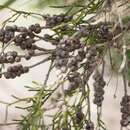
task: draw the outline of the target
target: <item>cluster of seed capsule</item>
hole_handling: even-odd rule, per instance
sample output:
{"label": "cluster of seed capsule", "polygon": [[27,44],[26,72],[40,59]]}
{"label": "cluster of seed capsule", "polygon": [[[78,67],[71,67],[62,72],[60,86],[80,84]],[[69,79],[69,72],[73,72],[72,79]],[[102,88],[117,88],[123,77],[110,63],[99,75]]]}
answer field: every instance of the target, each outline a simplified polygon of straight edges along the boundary
{"label": "cluster of seed capsule", "polygon": [[73,91],[74,90],[75,90],[80,86],[81,80],[82,80],[79,72],[78,71],[78,70],[80,66],[80,65],[85,57],[86,53],[84,49],[84,47],[82,43],[81,43],[79,39],[73,39],[68,38],[66,39],[62,39],[59,43],[56,48],[56,55],[55,64],[56,68],[60,69],[61,70],[63,71],[61,72],[67,72],[68,69],[70,72],[67,76],[69,83],[68,87],[65,92],[66,94]]}
{"label": "cluster of seed capsule", "polygon": [[[79,38],[72,39],[68,38],[64,39],[62,39],[56,47],[56,55],[55,64],[56,68],[62,70],[62,72],[67,72],[68,69],[71,72],[68,75],[69,85],[67,91],[76,90],[74,89],[78,88],[79,84],[81,81],[82,80],[79,72],[78,71],[82,65],[85,71],[84,77],[83,79],[85,84],[87,82],[95,67],[95,62],[97,59],[98,52],[96,47],[88,48],[86,48],[84,44],[81,42]],[[76,76],[76,74],[79,79],[77,80],[70,80],[70,77]],[[88,59],[86,60],[84,62],[84,59]]]}
{"label": "cluster of seed capsule", "polygon": [[122,98],[121,105],[121,109],[122,117],[121,122],[120,122],[122,127],[127,127],[130,123],[130,96],[126,95]]}
{"label": "cluster of seed capsule", "polygon": [[103,99],[104,99],[103,94],[104,96],[104,87],[106,84],[106,82],[104,80],[102,75],[97,71],[96,72],[93,77],[94,81],[93,85],[94,87],[94,101],[93,99],[94,104],[95,104],[99,107],[101,107]]}
{"label": "cluster of seed capsule", "polygon": [[20,48],[24,50],[25,49],[34,49],[33,44],[34,42],[35,44],[35,34],[39,34],[41,32],[42,28],[39,24],[33,24],[35,25],[31,25],[29,28],[25,27],[19,27],[15,25],[13,26],[6,26],[6,27],[1,29],[0,32],[0,41],[4,43],[7,43],[12,40],[12,43],[13,41],[15,45],[20,47]]}
{"label": "cluster of seed capsule", "polygon": [[[0,55],[0,63],[3,64],[12,64],[16,62],[20,62],[21,60],[21,58],[25,58],[27,60],[31,59],[31,57],[35,54],[35,50],[39,47],[35,44],[37,38],[39,37],[34,36],[38,34],[42,31],[42,26],[41,28],[40,24],[37,23],[32,25],[27,28],[28,27],[19,27],[15,25],[13,26],[7,26],[3,27],[0,31],[0,42],[2,42],[4,46],[5,43],[5,46],[13,43],[14,45],[19,47],[23,50],[24,54],[23,55],[19,55],[17,51],[10,51],[4,52],[4,50],[3,49]],[[13,67],[9,67],[13,69],[10,70],[8,67],[7,72],[3,72],[2,71],[0,75],[2,78],[2,74],[4,73],[4,76],[4,77],[8,79],[10,78],[14,78],[21,75],[21,74],[26,73],[27,67],[22,67],[22,65],[16,65]],[[24,51],[25,49],[26,51],[25,53]]]}
{"label": "cluster of seed capsule", "polygon": [[65,23],[70,21],[73,17],[70,15],[71,16],[67,15],[62,14],[58,15],[54,15],[52,16],[48,15],[44,16],[44,18],[46,22],[46,26],[49,27],[53,27],[63,22],[65,22]]}
{"label": "cluster of seed capsule", "polygon": [[80,86],[82,78],[81,80],[81,78],[80,73],[75,71],[76,72],[72,72],[67,76],[69,83],[68,87],[65,91],[65,94],[69,94],[71,92],[75,90]]}
{"label": "cluster of seed capsule", "polygon": [[25,37],[28,35],[19,34],[21,35],[17,35],[14,40],[16,46],[18,46],[23,50],[28,49],[26,50],[33,49],[32,44],[35,43],[35,40],[31,38],[27,37],[29,38]]}
{"label": "cluster of seed capsule", "polygon": [[[16,51],[9,51],[0,55],[0,63],[2,64],[7,63],[11,63],[12,64],[16,62],[20,62],[21,60],[21,55],[20,57]],[[35,51],[33,50],[29,50],[23,57],[27,60],[29,60],[35,53]]]}
{"label": "cluster of seed capsule", "polygon": [[56,47],[56,55],[55,64],[56,68],[61,69],[67,66],[69,55],[68,46],[67,48],[68,41],[67,40],[65,41],[60,41],[58,45]]}
{"label": "cluster of seed capsule", "polygon": [[34,49],[32,50],[36,49],[34,43],[36,42],[35,39],[35,33],[38,34],[41,32],[42,28],[39,24],[34,24],[36,25],[32,25],[28,28],[24,27],[19,27],[17,31],[21,33],[20,34],[16,35],[14,39],[14,42],[16,46],[18,46],[23,50],[28,49],[26,50]]}
{"label": "cluster of seed capsule", "polygon": [[86,50],[88,53],[86,55],[86,61],[84,63],[84,70],[85,72],[83,76],[83,80],[85,84],[88,82],[89,78],[93,72],[96,66],[97,66],[96,61],[98,60],[99,56],[98,52],[96,47],[89,47],[91,48],[87,48]]}
{"label": "cluster of seed capsule", "polygon": [[29,27],[29,30],[32,34],[32,32],[37,34],[41,33],[42,29],[43,28],[39,25],[41,24],[35,23],[37,24],[34,24]]}
{"label": "cluster of seed capsule", "polygon": [[83,113],[81,108],[78,108],[77,112],[76,113],[76,123],[79,124],[82,122],[84,117],[84,113]]}
{"label": "cluster of seed capsule", "polygon": [[12,66],[11,66],[7,68],[7,72],[4,72],[4,77],[7,79],[13,79],[17,77],[18,75],[18,77],[22,75],[21,74],[27,73],[29,71],[29,67],[24,67],[20,64]]}
{"label": "cluster of seed capsule", "polygon": [[0,30],[0,41],[4,43],[8,43],[10,40],[14,38],[16,29],[17,29],[17,26],[6,26],[4,30],[4,28]]}
{"label": "cluster of seed capsule", "polygon": [[77,53],[75,56],[71,57],[68,63],[68,68],[72,71],[78,71],[79,68],[86,55],[86,51],[84,50],[84,46],[81,45],[79,49],[78,47],[77,51],[76,49]]}
{"label": "cluster of seed capsule", "polygon": [[6,53],[2,53],[4,54],[0,55],[0,61],[1,65],[3,63],[10,63],[19,62],[21,60],[16,51],[9,51]]}
{"label": "cluster of seed capsule", "polygon": [[[75,62],[79,61],[77,60],[79,59],[76,59],[81,57],[73,56],[73,54],[74,54],[76,50],[80,49],[82,46],[82,44],[81,44],[79,39],[75,39],[66,38],[62,39],[56,47],[56,57],[55,64],[58,69],[67,68],[71,69],[72,66],[78,67],[77,66]],[[75,60],[77,61],[74,61]]]}

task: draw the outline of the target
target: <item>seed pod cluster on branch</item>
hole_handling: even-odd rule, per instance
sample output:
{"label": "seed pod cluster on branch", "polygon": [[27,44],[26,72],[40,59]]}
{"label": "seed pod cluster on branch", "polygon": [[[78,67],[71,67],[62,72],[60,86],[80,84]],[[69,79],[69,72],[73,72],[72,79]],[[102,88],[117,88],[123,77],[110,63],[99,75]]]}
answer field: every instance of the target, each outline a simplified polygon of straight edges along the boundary
{"label": "seed pod cluster on branch", "polygon": [[86,56],[86,60],[87,59],[84,65],[84,71],[85,69],[84,78],[83,76],[84,83],[87,83],[89,79],[89,78],[95,69],[97,65],[97,62],[100,57],[98,50],[98,48],[91,46],[93,47],[88,48],[87,51],[88,52]]}
{"label": "seed pod cluster on branch", "polygon": [[80,58],[82,62],[81,55],[80,57],[79,52],[75,57],[71,54],[74,53],[75,53],[75,51],[82,48],[83,44],[81,44],[79,39],[75,39],[65,38],[67,39],[62,39],[59,43],[56,48],[56,67],[58,68],[67,67],[72,68],[70,67],[75,65],[75,69],[77,65],[76,62],[78,62],[78,59],[76,58],[78,55],[79,60]]}
{"label": "seed pod cluster on branch", "polygon": [[7,79],[11,79],[9,78],[13,79],[17,77],[17,76],[21,76],[21,74],[27,73],[29,71],[29,67],[24,67],[20,64],[12,66],[11,66],[7,68],[7,72],[4,73],[4,77]]}
{"label": "seed pod cluster on branch", "polygon": [[[3,55],[0,56],[0,61],[1,65],[3,63],[12,63],[20,61],[20,60],[16,51],[8,51],[8,52],[3,54]],[[19,59],[19,60],[18,61],[18,59]]]}
{"label": "seed pod cluster on branch", "polygon": [[120,122],[122,127],[127,127],[130,123],[130,96],[126,95],[122,98],[121,105],[121,109],[122,117],[121,122]]}
{"label": "seed pod cluster on branch", "polygon": [[69,83],[68,89],[65,91],[66,94],[75,90],[80,86],[81,82],[81,78],[80,73],[76,72],[72,72],[67,76]]}
{"label": "seed pod cluster on branch", "polygon": [[49,15],[45,15],[44,18],[46,22],[46,26],[49,27],[53,27],[63,22],[66,22],[64,23],[71,21],[71,19],[74,17],[70,15],[61,14],[59,15],[55,15],[51,16],[48,14]]}
{"label": "seed pod cluster on branch", "polygon": [[78,108],[77,112],[76,113],[76,123],[79,124],[82,122],[84,117],[84,113],[83,113],[81,108]]}
{"label": "seed pod cluster on branch", "polygon": [[[30,25],[30,27],[19,27],[15,25],[13,26],[7,26],[3,27],[0,31],[0,40],[3,44],[3,46],[0,55],[0,63],[3,64],[13,64],[19,62],[21,62],[23,58],[27,60],[29,60],[34,56],[38,56],[46,54],[48,54],[53,55],[50,53],[52,52],[47,49],[42,48],[38,46],[36,41],[42,39],[37,36],[42,30],[42,26],[41,28],[40,24],[37,23],[33,25]],[[12,79],[18,76],[21,76],[21,74],[26,73],[28,72],[29,68],[30,67],[22,67],[22,64],[18,64],[10,67],[8,68],[12,68],[10,72],[10,69],[7,69],[7,72],[1,72],[1,78],[3,74],[6,79],[12,78]],[[6,51],[5,53],[6,48],[11,45],[13,45],[20,48],[23,52],[23,54],[19,54],[19,52],[15,51]],[[37,53],[34,52],[38,51],[37,52]]]}
{"label": "seed pod cluster on branch", "polygon": [[94,81],[95,81],[93,85],[94,87],[94,101],[93,99],[94,104],[95,104],[99,107],[103,106],[102,105],[102,102],[104,98],[103,96],[104,94],[104,87],[106,84],[101,74],[97,71],[96,72],[93,77]]}
{"label": "seed pod cluster on branch", "polygon": [[14,39],[14,35],[17,27],[16,26],[12,27],[8,26],[4,29],[1,29],[0,32],[0,41],[5,43],[9,42],[13,37]]}

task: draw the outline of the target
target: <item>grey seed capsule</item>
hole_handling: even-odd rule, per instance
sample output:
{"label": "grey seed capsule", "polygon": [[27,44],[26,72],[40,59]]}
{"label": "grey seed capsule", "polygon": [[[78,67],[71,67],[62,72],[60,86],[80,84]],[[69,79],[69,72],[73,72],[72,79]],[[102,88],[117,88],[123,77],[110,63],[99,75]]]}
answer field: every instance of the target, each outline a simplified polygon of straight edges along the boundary
{"label": "grey seed capsule", "polygon": [[31,59],[31,55],[27,53],[26,55],[25,53],[25,59],[27,60]]}
{"label": "grey seed capsule", "polygon": [[35,50],[37,49],[37,46],[36,45],[32,45],[30,49]]}
{"label": "grey seed capsule", "polygon": [[94,123],[90,121],[88,121],[86,125],[86,129],[84,130],[94,130]]}
{"label": "grey seed capsule", "polygon": [[12,79],[16,78],[17,75],[15,73],[11,73],[11,77]]}
{"label": "grey seed capsule", "polygon": [[126,107],[122,107],[121,110],[122,113],[127,113],[127,108]]}
{"label": "grey seed capsule", "polygon": [[56,23],[55,23],[54,19],[49,19],[51,20],[47,20],[46,25],[47,27],[51,27],[55,26]]}
{"label": "grey seed capsule", "polygon": [[17,56],[17,52],[16,51],[12,51],[12,56],[15,57]]}
{"label": "grey seed capsule", "polygon": [[101,87],[105,87],[106,83],[103,79],[102,82],[101,80],[99,84],[101,85]]}
{"label": "grey seed capsule", "polygon": [[80,62],[84,59],[80,56],[78,55],[74,58],[76,58],[77,62]]}
{"label": "grey seed capsule", "polygon": [[35,52],[34,50],[28,50],[28,54],[32,56],[36,53]]}
{"label": "grey seed capsule", "polygon": [[122,124],[120,125],[124,127],[128,126],[129,123],[128,120],[124,119],[122,120],[121,120],[120,124]]}
{"label": "grey seed capsule", "polygon": [[23,67],[23,72],[26,73],[29,71],[29,67]]}
{"label": "grey seed capsule", "polygon": [[75,83],[77,82],[70,82],[69,85],[68,89],[71,90],[75,90],[78,86],[79,85]]}
{"label": "grey seed capsule", "polygon": [[79,123],[83,120],[84,116],[83,112],[80,110],[76,113],[76,122]]}
{"label": "grey seed capsule", "polygon": [[24,39],[19,35],[17,36],[16,36],[14,41],[17,43],[21,43]]}
{"label": "grey seed capsule", "polygon": [[69,59],[65,58],[63,60],[62,58],[62,63],[63,65],[67,65],[68,60]]}
{"label": "grey seed capsule", "polygon": [[9,40],[14,37],[14,32],[9,32],[11,31],[7,32],[9,31],[5,32],[5,38],[7,38]]}
{"label": "grey seed capsule", "polygon": [[127,119],[128,115],[126,114],[122,114],[122,119]]}
{"label": "grey seed capsule", "polygon": [[67,22],[71,20],[72,18],[72,16],[65,16],[64,18],[64,22]]}
{"label": "grey seed capsule", "polygon": [[29,30],[34,31],[35,29],[35,25],[31,25],[29,28]]}
{"label": "grey seed capsule", "polygon": [[6,54],[6,56],[13,56],[12,53],[12,51],[8,51]]}
{"label": "grey seed capsule", "polygon": [[50,40],[52,37],[48,34],[44,34],[44,39],[46,40]]}
{"label": "grey seed capsule", "polygon": [[93,95],[96,97],[99,97],[103,95],[104,95],[104,89],[103,91],[97,92]]}
{"label": "grey seed capsule", "polygon": [[13,31],[13,27],[11,26],[6,26],[5,29],[7,31]]}
{"label": "grey seed capsule", "polygon": [[9,72],[5,72],[4,75],[5,78],[7,79],[11,78],[11,76]]}
{"label": "grey seed capsule", "polygon": [[26,44],[23,42],[25,41],[23,41],[20,46],[21,49],[25,50],[26,48]]}
{"label": "grey seed capsule", "polygon": [[20,32],[27,32],[27,28],[25,27],[19,27],[16,29]]}
{"label": "grey seed capsule", "polygon": [[13,67],[11,66],[10,65],[7,69],[7,72],[12,72],[13,71]]}
{"label": "grey seed capsule", "polygon": [[16,58],[15,56],[15,62],[20,62],[21,61],[21,57],[17,56]]}
{"label": "grey seed capsule", "polygon": [[19,71],[16,73],[19,78],[21,75],[21,71]]}
{"label": "grey seed capsule", "polygon": [[14,57],[12,56],[7,56],[6,58],[9,63],[13,63],[14,61]]}
{"label": "grey seed capsule", "polygon": [[76,72],[74,71],[78,70],[78,66],[71,66],[70,69],[72,72]]}
{"label": "grey seed capsule", "polygon": [[12,28],[13,31],[17,31],[17,25],[13,25]]}
{"label": "grey seed capsule", "polygon": [[3,29],[0,29],[0,37],[4,36],[5,32]]}
{"label": "grey seed capsule", "polygon": [[39,33],[41,32],[41,28],[40,24],[36,23],[38,24],[33,25],[35,26],[34,32],[38,34]]}
{"label": "grey seed capsule", "polygon": [[63,21],[63,17],[61,16],[57,16],[56,18],[56,22],[58,22],[59,23]]}

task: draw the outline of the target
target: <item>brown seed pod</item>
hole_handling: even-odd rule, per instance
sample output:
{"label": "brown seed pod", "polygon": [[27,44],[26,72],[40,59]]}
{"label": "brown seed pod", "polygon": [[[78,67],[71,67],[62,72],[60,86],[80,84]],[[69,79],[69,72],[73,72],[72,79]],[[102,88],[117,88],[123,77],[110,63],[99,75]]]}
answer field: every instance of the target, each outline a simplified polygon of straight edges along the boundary
{"label": "brown seed pod", "polygon": [[27,60],[31,59],[31,55],[28,53],[26,54],[25,55],[25,59]]}
{"label": "brown seed pod", "polygon": [[76,123],[79,123],[77,124],[81,123],[84,117],[84,114],[81,109],[79,109],[76,114]]}
{"label": "brown seed pod", "polygon": [[23,67],[23,72],[25,73],[29,72],[29,67]]}
{"label": "brown seed pod", "polygon": [[17,56],[16,58],[15,56],[15,62],[20,62],[21,61],[21,57]]}
{"label": "brown seed pod", "polygon": [[91,121],[87,121],[85,130],[94,130],[94,123]]}

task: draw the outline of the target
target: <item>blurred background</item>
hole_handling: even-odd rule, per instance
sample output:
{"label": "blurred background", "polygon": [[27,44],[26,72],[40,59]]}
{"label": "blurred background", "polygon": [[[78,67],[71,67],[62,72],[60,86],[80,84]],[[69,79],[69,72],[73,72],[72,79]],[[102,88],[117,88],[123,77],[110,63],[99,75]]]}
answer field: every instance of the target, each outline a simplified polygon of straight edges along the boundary
{"label": "blurred background", "polygon": [[[118,76],[115,74],[111,72],[109,65],[106,66],[105,79],[109,84],[106,88],[105,99],[103,105],[103,119],[106,124],[107,128],[110,130],[115,130],[120,129],[120,100],[123,94],[123,90],[122,77]],[[45,64],[40,65],[32,69],[29,74],[26,74],[18,78],[12,80],[0,79],[0,101],[11,102],[15,99],[11,96],[14,95],[20,97],[25,97],[29,95],[32,95],[33,93],[28,92],[26,88],[23,86],[28,85],[29,85],[34,81],[39,82],[37,83],[42,83],[44,79],[47,72],[48,64],[49,63],[45,63]],[[5,6],[5,7],[9,6],[17,10],[21,10],[35,12],[43,14],[49,13],[53,14],[61,12],[63,12],[66,10],[57,9],[53,9],[48,6],[50,5],[62,5],[62,4],[66,5],[71,4],[74,2],[85,2],[82,0],[76,0],[78,1],[72,0],[21,0],[8,0],[10,1],[4,0],[0,0],[0,4]],[[43,24],[43,20],[38,18],[32,17],[20,17],[14,24],[21,26],[27,26],[34,23],[38,23]],[[9,110],[8,122],[11,122],[12,119],[18,119],[19,117],[23,112],[22,110],[19,110],[13,107],[10,107]],[[0,14],[0,23],[2,27],[2,22],[8,18],[12,13],[11,11],[5,8],[1,7]],[[3,123],[5,119],[5,114],[6,108],[4,104],[0,103],[0,123]],[[14,126],[0,126],[0,130],[14,130],[17,128]],[[36,58],[33,58],[29,63],[25,61],[22,61],[26,64],[30,64],[39,61],[40,57]],[[56,77],[55,70],[53,71],[50,78],[50,83],[54,81]],[[93,118],[95,117],[96,113],[96,108],[93,104],[92,107],[92,114]],[[114,96],[116,89],[117,85],[118,86],[117,93],[116,91],[116,96]],[[93,80],[90,80],[90,84],[92,85]],[[109,64],[109,60],[108,63]]]}

